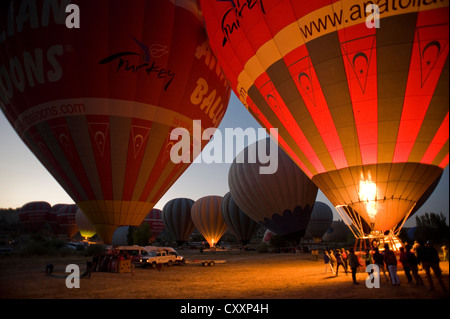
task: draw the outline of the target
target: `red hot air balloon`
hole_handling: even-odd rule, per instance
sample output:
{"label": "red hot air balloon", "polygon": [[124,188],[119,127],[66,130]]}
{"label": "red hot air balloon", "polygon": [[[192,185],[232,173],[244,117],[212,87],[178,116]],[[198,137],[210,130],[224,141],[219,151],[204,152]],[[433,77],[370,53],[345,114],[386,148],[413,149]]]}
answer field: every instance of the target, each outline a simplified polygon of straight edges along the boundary
{"label": "red hot air balloon", "polygon": [[233,89],[242,102],[264,128],[278,127],[279,142],[285,151],[325,194],[343,217],[350,218],[357,229],[357,236],[363,237],[371,232],[375,235],[392,229],[408,215],[422,195],[448,164],[449,98],[448,54],[449,50],[449,1],[410,1],[406,3],[384,2],[379,4],[379,28],[368,27],[365,22],[369,19],[362,1],[336,0],[295,1],[291,0],[238,1],[216,1],[200,0],[211,46]]}
{"label": "red hot air balloon", "polygon": [[68,204],[61,207],[59,213],[57,216],[58,225],[61,232],[71,238],[76,234],[78,230],[78,226],[76,222],[76,214],[78,209],[77,205],[73,204]]}
{"label": "red hot air balloon", "polygon": [[27,231],[32,232],[36,232],[40,230],[44,225],[47,221],[49,213],[51,209],[51,205],[49,203],[41,201],[31,202],[23,205],[19,212],[19,219],[25,227]]}
{"label": "red hot air balloon", "polygon": [[151,232],[151,236],[150,240],[153,241],[164,231],[164,223],[162,217],[162,211],[158,209],[152,209],[148,215],[144,219],[143,223],[148,223],[150,227]]}
{"label": "red hot air balloon", "polygon": [[222,217],[221,206],[222,197],[212,195],[210,196],[206,196],[199,199],[192,205],[191,212],[191,217],[194,224],[197,229],[209,243],[210,247],[214,247],[219,241],[227,229],[227,225]]}
{"label": "red hot air balloon", "polygon": [[[115,229],[121,225],[139,225],[157,202],[190,164],[185,157],[182,162],[171,160],[171,149],[177,141],[171,139],[171,133],[175,128],[186,129],[193,147],[191,154],[201,150],[205,143],[198,138],[205,128],[217,128],[224,114],[229,100],[230,90],[209,47],[204,29],[202,15],[195,0],[177,1],[73,0],[80,10],[81,22],[80,28],[67,28],[66,2],[24,1],[0,1],[0,108],[21,138],[94,224],[98,234],[105,243],[110,243]],[[193,120],[201,120],[201,125],[193,125]]]}
{"label": "red hot air balloon", "polygon": [[181,246],[189,237],[195,228],[194,224],[191,217],[191,208],[194,203],[193,199],[185,198],[176,198],[169,201],[165,204],[163,208],[162,213],[163,220],[165,227],[169,232],[175,239],[178,245]]}

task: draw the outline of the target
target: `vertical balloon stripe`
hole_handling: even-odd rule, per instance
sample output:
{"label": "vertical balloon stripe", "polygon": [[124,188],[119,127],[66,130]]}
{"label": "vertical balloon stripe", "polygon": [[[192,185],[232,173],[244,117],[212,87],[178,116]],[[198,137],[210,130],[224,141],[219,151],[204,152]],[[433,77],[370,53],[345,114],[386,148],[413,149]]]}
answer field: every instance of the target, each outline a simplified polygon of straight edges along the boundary
{"label": "vertical balloon stripe", "polygon": [[362,164],[373,164],[377,162],[378,127],[377,104],[377,77],[376,46],[375,29],[367,28],[365,24],[362,24],[339,30],[338,33],[341,45],[342,57],[346,72],[349,92],[352,102],[354,119],[357,132]]}
{"label": "vertical balloon stripe", "polygon": [[444,147],[445,143],[448,142],[449,134],[449,114],[448,111],[444,120],[440,126],[436,134],[432,140],[420,163],[431,164],[440,150]]}
{"label": "vertical balloon stripe", "polygon": [[[279,139],[282,144],[284,132],[286,129],[282,124],[280,119],[276,118],[275,116],[271,117],[269,122],[268,110],[273,112],[260,92],[255,86],[252,86],[248,92],[248,96],[252,102],[248,104],[250,108],[257,117],[261,124],[263,124],[265,128],[276,127],[279,131]],[[317,156],[311,155],[313,152],[312,147],[306,140],[305,143],[286,143],[288,144],[295,145],[300,151],[294,153],[298,154],[299,162],[304,163],[303,165],[307,172],[311,172],[311,174],[317,173],[317,168],[313,165],[316,164],[319,169],[323,169],[323,165],[318,160]],[[294,140],[295,142],[298,136],[293,136],[289,134],[286,134],[288,138]],[[310,154],[311,156],[307,158],[306,154]]]}
{"label": "vertical balloon stripe", "polygon": [[97,199],[109,200],[113,198],[112,184],[111,157],[111,144],[109,116],[99,115],[87,115],[86,117],[89,129],[91,146],[92,147],[97,170],[98,178],[102,187],[102,197]]}
{"label": "vertical balloon stripe", "polygon": [[136,183],[141,169],[142,163],[149,138],[152,123],[149,121],[133,118],[131,121],[130,129],[128,133],[129,135],[128,147],[126,163],[127,163],[125,174],[123,194],[121,199],[128,201],[132,199],[135,189],[138,185]]}
{"label": "vertical balloon stripe", "polygon": [[[439,163],[439,167],[443,168],[444,169],[449,163],[449,154],[447,153],[444,159]],[[448,150],[448,146],[447,144],[447,148]]]}
{"label": "vertical balloon stripe", "polygon": [[79,183],[81,189],[85,192],[86,195],[85,200],[91,200],[95,198],[95,195],[92,189],[91,184],[81,161],[76,146],[76,144],[73,138],[73,131],[74,127],[67,122],[67,120],[63,118],[58,118],[48,122],[53,131],[55,138],[58,142],[65,155],[65,158],[74,174],[78,183]]}
{"label": "vertical balloon stripe", "polygon": [[[347,163],[343,151],[334,123],[332,119],[316,73],[311,61],[311,58],[304,44],[287,55],[283,58],[287,63],[290,75],[304,103],[304,105],[299,98],[296,98],[296,104],[301,104],[297,107],[292,106],[288,109],[295,110],[294,118],[303,118],[301,125],[307,138],[312,134],[319,134],[323,142],[324,146],[322,148],[320,140],[313,144],[317,154],[321,157],[326,169],[333,169],[346,167]],[[303,115],[300,110],[310,113],[307,115]],[[327,159],[327,152],[331,159]],[[295,89],[290,90],[295,92]]]}
{"label": "vertical balloon stripe", "polygon": [[[383,19],[383,27],[378,29],[376,33],[377,53],[378,95],[378,158],[377,162],[381,163],[392,162],[395,148],[395,142],[394,138],[398,133],[403,106],[409,67],[411,58],[412,46],[412,41],[414,37],[417,14],[413,13]],[[391,80],[394,76],[395,81]]]}
{"label": "vertical balloon stripe", "polygon": [[449,47],[448,44],[448,24],[436,25],[435,14],[435,10],[419,13],[418,20],[422,23],[417,26],[412,51],[407,84],[401,120],[394,155],[393,162],[403,162],[407,160],[411,152],[424,119],[441,73],[443,67],[447,59]]}
{"label": "vertical balloon stripe", "polygon": [[357,134],[354,128],[355,126],[353,111],[348,85],[346,71],[342,59],[342,54],[339,39],[337,32],[333,32],[308,42],[306,46],[311,57],[311,60],[318,78],[322,92],[326,102],[324,117],[331,117],[333,126],[328,119],[328,125],[332,125],[329,129],[332,134],[330,143],[335,153],[336,168],[341,168],[351,166],[355,163],[360,163],[360,153]]}

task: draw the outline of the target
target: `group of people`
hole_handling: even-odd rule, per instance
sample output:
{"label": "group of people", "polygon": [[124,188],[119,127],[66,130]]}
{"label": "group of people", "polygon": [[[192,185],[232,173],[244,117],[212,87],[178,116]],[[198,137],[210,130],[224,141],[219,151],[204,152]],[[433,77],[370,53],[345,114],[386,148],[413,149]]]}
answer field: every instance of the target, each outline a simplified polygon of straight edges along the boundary
{"label": "group of people", "polygon": [[[359,284],[356,280],[356,276],[357,270],[360,265],[358,257],[356,256],[353,248],[346,250],[343,248],[339,249],[334,250],[336,251],[330,250],[324,250],[325,275],[330,268],[331,273],[338,277],[339,268],[342,267],[344,270],[346,275],[348,275],[348,267],[350,267],[352,274],[353,284]],[[334,266],[336,263],[336,271],[334,271]]]}
{"label": "group of people", "polygon": [[[325,250],[324,253],[325,270],[325,274],[327,273],[328,269],[330,270],[333,275],[334,273],[337,277],[338,276],[339,266],[341,266],[344,270],[346,274],[348,273],[347,268],[348,270],[348,253],[350,253],[343,248],[340,249],[336,249],[335,251],[331,250]],[[334,266],[336,263],[336,271],[334,271]]]}
{"label": "group of people", "polygon": [[424,269],[431,291],[435,289],[434,282],[431,273],[432,270],[442,289],[447,293],[447,289],[443,281],[439,264],[440,261],[438,251],[432,246],[430,242],[421,242],[417,242],[412,246],[406,243],[405,246],[400,248],[399,259],[393,250],[391,250],[388,244],[384,244],[384,251],[381,253],[377,247],[372,250],[368,249],[358,257],[353,248],[346,250],[343,248],[335,250],[325,250],[324,254],[325,270],[325,274],[329,271],[337,276],[340,265],[348,275],[348,267],[351,269],[353,284],[357,285],[359,284],[356,278],[356,274],[359,267],[366,267],[371,264],[378,266],[378,277],[382,271],[386,281],[390,281],[393,286],[400,286],[400,279],[397,272],[397,266],[399,261],[402,265],[409,284],[415,284],[419,286],[423,286],[424,282],[419,274],[420,266]]}
{"label": "group of people", "polygon": [[130,257],[126,251],[112,250],[107,250],[101,255],[94,255],[91,265],[91,271],[93,272],[97,271],[102,272],[117,272],[118,264],[120,260],[130,259]]}

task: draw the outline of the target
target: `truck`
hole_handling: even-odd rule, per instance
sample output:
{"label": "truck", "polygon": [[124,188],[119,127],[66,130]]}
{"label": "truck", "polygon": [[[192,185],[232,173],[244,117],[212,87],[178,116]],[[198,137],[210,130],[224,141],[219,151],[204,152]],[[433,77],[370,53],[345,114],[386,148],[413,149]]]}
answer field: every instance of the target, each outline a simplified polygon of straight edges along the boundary
{"label": "truck", "polygon": [[147,250],[147,254],[141,256],[140,263],[143,268],[145,268],[149,266],[153,268],[157,268],[158,265],[166,264],[170,267],[171,266],[177,262],[177,256],[173,254],[168,250],[164,249],[159,249],[155,251],[153,250]]}

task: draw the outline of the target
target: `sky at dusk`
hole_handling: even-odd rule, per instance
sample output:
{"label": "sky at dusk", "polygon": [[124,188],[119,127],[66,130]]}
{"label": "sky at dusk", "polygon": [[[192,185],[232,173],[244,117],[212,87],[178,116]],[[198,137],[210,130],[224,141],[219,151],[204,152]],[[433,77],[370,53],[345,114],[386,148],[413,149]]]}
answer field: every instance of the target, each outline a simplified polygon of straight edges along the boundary
{"label": "sky at dusk", "polygon": [[[58,183],[47,171],[20,139],[2,113],[0,111],[0,208],[17,208],[31,201],[46,201],[53,205],[60,203],[73,203],[73,201]],[[187,197],[194,200],[209,195],[224,195],[229,191],[228,184],[228,171],[231,163],[193,163],[154,207],[161,209],[167,201],[179,197]],[[233,93],[232,94],[228,110],[219,128],[223,136],[226,128],[240,128],[245,129],[249,127],[260,128],[260,126],[247,111]],[[447,166],[438,186],[428,200],[417,213],[417,216],[426,212],[443,213],[449,223],[449,169]],[[320,190],[316,200],[324,202],[333,207]],[[405,226],[410,227],[415,225],[415,218],[406,221]],[[333,208],[335,220],[340,219],[337,211]]]}

